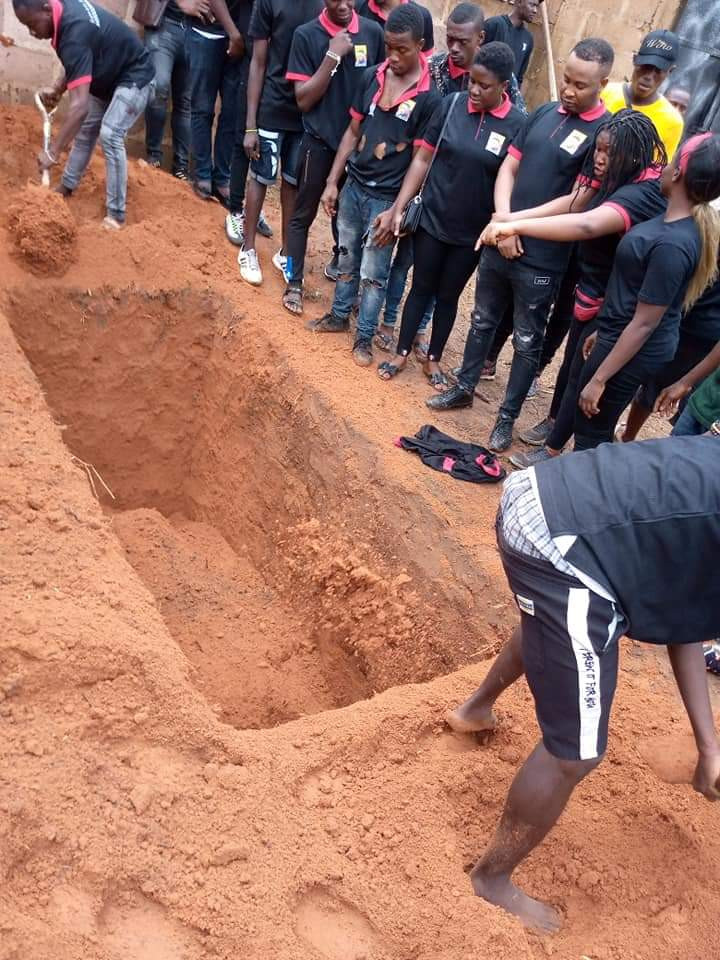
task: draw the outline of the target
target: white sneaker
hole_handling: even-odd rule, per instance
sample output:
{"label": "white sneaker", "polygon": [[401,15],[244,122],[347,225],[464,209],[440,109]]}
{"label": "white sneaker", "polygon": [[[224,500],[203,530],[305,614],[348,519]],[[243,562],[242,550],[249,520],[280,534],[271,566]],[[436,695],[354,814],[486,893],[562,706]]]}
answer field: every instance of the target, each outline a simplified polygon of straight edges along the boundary
{"label": "white sneaker", "polygon": [[288,281],[287,272],[287,256],[284,255],[281,250],[278,250],[276,254],[273,256],[272,261],[273,265],[281,272],[285,280]]}
{"label": "white sneaker", "polygon": [[237,246],[242,246],[244,242],[244,216],[240,213],[228,213],[226,217],[225,224],[226,234],[231,243]]}
{"label": "white sneaker", "polygon": [[249,250],[241,249],[238,255],[238,262],[242,279],[248,283],[255,286],[260,286],[263,281],[262,271],[260,267],[256,250],[253,249]]}

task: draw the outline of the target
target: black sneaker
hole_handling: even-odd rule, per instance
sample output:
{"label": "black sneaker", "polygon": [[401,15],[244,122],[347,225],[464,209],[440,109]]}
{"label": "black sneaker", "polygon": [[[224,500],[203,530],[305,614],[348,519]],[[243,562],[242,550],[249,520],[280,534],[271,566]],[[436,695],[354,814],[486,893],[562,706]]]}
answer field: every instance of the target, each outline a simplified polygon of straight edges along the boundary
{"label": "black sneaker", "polygon": [[261,210],[257,226],[257,232],[265,238],[272,238],[274,234],[273,228],[271,226],[264,216],[264,212]]}
{"label": "black sneaker", "polygon": [[539,448],[528,453],[520,453],[514,454],[509,457],[510,463],[514,466],[520,469],[524,469],[533,466],[546,460],[551,459],[551,455],[543,445]]}
{"label": "black sneaker", "polygon": [[312,319],[307,322],[306,329],[319,333],[341,333],[349,330],[349,319],[339,317],[333,313],[329,312],[321,317]]}
{"label": "black sneaker", "polygon": [[337,282],[339,274],[339,258],[337,254],[333,254],[332,259],[324,266],[324,275],[330,282]]}
{"label": "black sneaker", "polygon": [[179,169],[173,172],[174,179],[175,178],[182,182],[186,182],[189,181],[189,175],[186,169]]}
{"label": "black sneaker", "polygon": [[513,437],[513,420],[506,417],[498,417],[489,439],[488,443],[488,447],[492,452],[499,453],[506,451],[512,445]]}
{"label": "black sneaker", "polygon": [[360,366],[369,366],[373,363],[372,340],[368,338],[357,338],[353,345],[352,355],[355,363]]}
{"label": "black sneaker", "polygon": [[146,162],[148,166],[155,169],[159,169],[162,165],[162,161],[158,159],[150,159],[148,158]]}
{"label": "black sneaker", "polygon": [[434,395],[426,400],[426,404],[430,409],[442,411],[470,407],[473,405],[473,393],[465,390],[459,386],[455,385],[445,392]]}
{"label": "black sneaker", "polygon": [[212,201],[215,199],[213,195],[211,182],[203,181],[196,181],[193,182],[193,190],[197,196],[206,201]]}
{"label": "black sneaker", "polygon": [[519,433],[519,438],[524,442],[533,446],[543,446],[552,430],[554,422],[551,418],[547,417],[529,429]]}

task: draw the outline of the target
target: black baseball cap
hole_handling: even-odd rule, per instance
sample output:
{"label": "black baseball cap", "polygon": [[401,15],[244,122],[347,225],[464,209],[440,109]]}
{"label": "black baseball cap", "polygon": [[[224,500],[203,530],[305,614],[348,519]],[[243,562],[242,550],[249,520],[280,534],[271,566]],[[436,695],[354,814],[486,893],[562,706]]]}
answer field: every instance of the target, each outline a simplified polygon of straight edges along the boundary
{"label": "black baseball cap", "polygon": [[668,70],[676,64],[679,51],[679,40],[676,34],[669,30],[654,30],[647,34],[634,58],[634,65],[650,65],[662,70]]}

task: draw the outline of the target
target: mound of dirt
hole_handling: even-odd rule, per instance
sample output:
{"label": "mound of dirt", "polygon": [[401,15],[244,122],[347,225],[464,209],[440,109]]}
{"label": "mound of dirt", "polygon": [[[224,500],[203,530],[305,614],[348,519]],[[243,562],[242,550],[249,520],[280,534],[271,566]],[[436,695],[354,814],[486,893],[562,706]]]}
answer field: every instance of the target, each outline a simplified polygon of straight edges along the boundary
{"label": "mound of dirt", "polygon": [[33,273],[58,276],[64,274],[76,257],[77,227],[74,219],[63,198],[58,194],[38,186],[27,186],[8,209],[8,228],[15,250],[25,264]]}

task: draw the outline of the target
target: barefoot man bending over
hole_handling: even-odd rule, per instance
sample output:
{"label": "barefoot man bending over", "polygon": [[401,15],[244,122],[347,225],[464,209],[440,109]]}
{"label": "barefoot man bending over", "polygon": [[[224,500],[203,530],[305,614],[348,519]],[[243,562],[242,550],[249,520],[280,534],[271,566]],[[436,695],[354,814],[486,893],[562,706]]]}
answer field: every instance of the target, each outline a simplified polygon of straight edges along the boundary
{"label": "barefoot man bending over", "polygon": [[693,729],[699,754],[693,787],[711,801],[720,798],[720,744],[714,727],[701,642],[720,634],[720,594],[715,571],[720,550],[720,437],[707,435],[690,438],[668,438],[624,445],[605,444],[594,450],[570,454],[513,474],[505,484],[497,525],[499,546],[506,574],[520,611],[521,624],[488,673],[480,689],[446,718],[452,729],[464,733],[493,729],[493,707],[499,695],[524,674],[533,695],[542,738],[514,779],[496,835],[470,875],[476,894],[519,917],[526,925],[551,932],[560,926],[559,915],[549,906],[529,897],[510,881],[514,871],[555,825],[577,784],[600,763],[607,745],[609,715],[616,686],[620,635],[667,646],[672,668]]}

